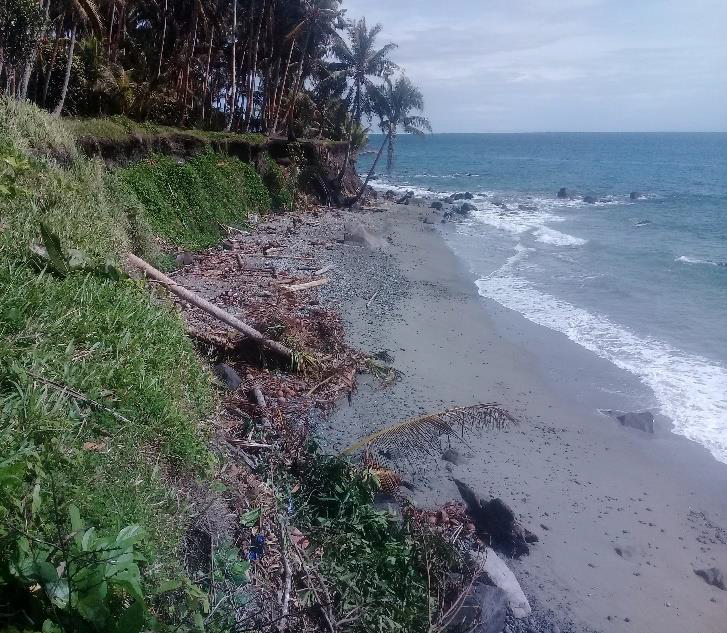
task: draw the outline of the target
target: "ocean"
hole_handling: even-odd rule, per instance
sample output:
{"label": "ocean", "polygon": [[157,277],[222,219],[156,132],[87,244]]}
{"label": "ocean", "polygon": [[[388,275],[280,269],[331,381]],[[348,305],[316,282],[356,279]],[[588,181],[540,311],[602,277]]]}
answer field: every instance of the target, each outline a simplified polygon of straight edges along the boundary
{"label": "ocean", "polygon": [[[444,235],[475,276],[480,294],[540,325],[559,332],[591,352],[638,377],[652,397],[645,405],[671,419],[674,431],[706,446],[717,459],[727,463],[727,134],[619,134],[547,133],[543,134],[435,134],[422,138],[404,135],[397,138],[395,164],[389,173],[381,162],[373,185],[378,189],[411,190],[418,194],[444,197],[454,192],[472,192],[477,211]],[[367,172],[382,136],[372,134],[368,151],[358,158],[359,173]],[[566,187],[570,198],[557,199],[559,188]]]}

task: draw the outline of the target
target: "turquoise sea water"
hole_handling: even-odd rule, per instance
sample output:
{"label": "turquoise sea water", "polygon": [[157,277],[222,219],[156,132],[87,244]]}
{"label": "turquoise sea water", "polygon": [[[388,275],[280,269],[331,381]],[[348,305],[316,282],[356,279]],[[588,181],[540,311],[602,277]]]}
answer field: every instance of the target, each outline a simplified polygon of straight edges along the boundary
{"label": "turquoise sea water", "polygon": [[[420,138],[403,136],[398,139],[395,166],[389,174],[382,163],[375,184],[378,189],[408,189],[433,195],[470,191],[478,208],[458,229],[457,252],[477,275],[480,294],[524,315],[527,319],[567,335],[572,340],[635,375],[653,392],[655,406],[673,421],[674,431],[705,445],[716,458],[727,463],[727,134],[441,134]],[[365,173],[374,157],[369,153],[359,157],[358,170]],[[555,198],[559,187],[566,187],[572,198],[563,201]],[[369,150],[378,149],[381,137],[372,135]],[[596,204],[584,203],[584,196],[594,196]]]}

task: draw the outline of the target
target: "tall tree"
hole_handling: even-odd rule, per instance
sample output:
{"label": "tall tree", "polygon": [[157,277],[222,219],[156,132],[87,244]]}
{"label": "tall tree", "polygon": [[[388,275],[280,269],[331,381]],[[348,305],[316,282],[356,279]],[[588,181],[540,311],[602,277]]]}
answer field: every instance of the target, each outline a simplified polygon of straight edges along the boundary
{"label": "tall tree", "polygon": [[385,148],[388,146],[387,169],[391,169],[394,160],[395,142],[399,128],[408,134],[422,135],[427,131],[431,132],[431,125],[427,119],[412,112],[422,112],[424,108],[424,102],[422,93],[406,76],[402,75],[393,82],[387,76],[382,86],[369,89],[368,95],[373,113],[379,118],[379,126],[384,136],[382,144],[362,186],[357,194],[346,202],[350,206],[359,201],[372,177]]}
{"label": "tall tree", "polygon": [[346,99],[351,114],[347,133],[347,147],[342,168],[339,175],[339,181],[343,179],[350,160],[354,128],[361,125],[364,99],[367,91],[374,88],[373,79],[392,72],[397,67],[389,58],[390,53],[396,48],[397,44],[389,43],[380,48],[376,48],[376,40],[382,29],[382,24],[377,24],[369,30],[364,17],[350,24],[347,29],[348,41],[336,32],[332,51],[337,61],[330,65],[331,79],[344,77],[351,84]]}

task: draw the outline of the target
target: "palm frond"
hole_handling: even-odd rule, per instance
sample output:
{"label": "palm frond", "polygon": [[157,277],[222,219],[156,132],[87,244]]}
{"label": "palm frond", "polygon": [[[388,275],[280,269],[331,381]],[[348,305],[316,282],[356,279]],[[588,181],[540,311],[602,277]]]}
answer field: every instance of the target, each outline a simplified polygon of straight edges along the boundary
{"label": "palm frond", "polygon": [[399,422],[380,430],[361,439],[343,451],[341,455],[351,455],[362,449],[384,451],[392,449],[405,454],[433,454],[440,446],[440,441],[443,436],[464,439],[466,433],[476,430],[501,429],[517,422],[516,418],[498,404],[489,403],[463,407],[456,407],[440,412],[412,418]]}

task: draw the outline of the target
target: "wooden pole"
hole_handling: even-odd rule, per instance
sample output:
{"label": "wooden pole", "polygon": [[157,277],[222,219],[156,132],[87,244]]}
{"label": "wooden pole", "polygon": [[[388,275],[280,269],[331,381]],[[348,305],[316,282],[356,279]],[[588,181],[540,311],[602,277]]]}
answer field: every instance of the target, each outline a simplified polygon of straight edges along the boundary
{"label": "wooden pole", "polygon": [[261,346],[287,358],[292,358],[292,353],[290,349],[275,341],[268,339],[260,332],[182,286],[137,256],[129,254],[128,259],[132,264],[140,269],[150,278],[160,283],[169,291],[184,300],[218,319],[256,342]]}

